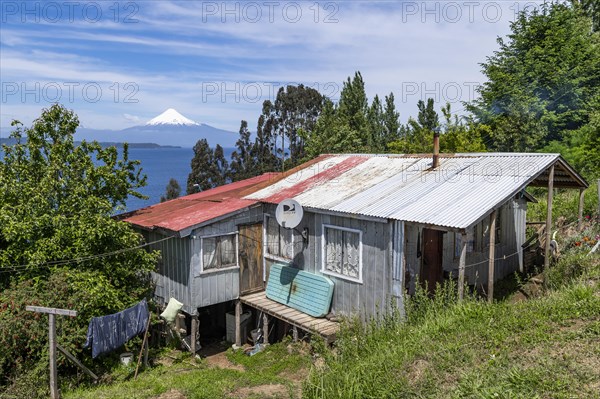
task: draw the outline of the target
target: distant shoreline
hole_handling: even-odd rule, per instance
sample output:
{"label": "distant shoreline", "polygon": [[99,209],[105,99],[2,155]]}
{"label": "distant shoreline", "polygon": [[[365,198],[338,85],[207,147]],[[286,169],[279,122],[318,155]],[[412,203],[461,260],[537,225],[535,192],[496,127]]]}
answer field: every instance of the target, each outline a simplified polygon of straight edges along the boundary
{"label": "distant shoreline", "polygon": [[[155,143],[127,143],[130,148],[143,148],[148,149],[171,148],[182,148],[181,146],[167,145],[162,145]],[[119,147],[123,147],[125,143],[123,142],[98,142],[103,147],[110,147],[114,146]],[[16,140],[11,138],[0,138],[0,144],[12,145],[16,143]],[[81,141],[75,141],[76,146],[81,143]]]}

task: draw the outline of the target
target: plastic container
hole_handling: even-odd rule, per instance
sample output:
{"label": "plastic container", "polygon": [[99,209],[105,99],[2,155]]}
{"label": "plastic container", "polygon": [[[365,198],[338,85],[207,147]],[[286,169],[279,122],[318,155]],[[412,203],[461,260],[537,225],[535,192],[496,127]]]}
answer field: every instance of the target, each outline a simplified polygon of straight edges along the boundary
{"label": "plastic container", "polygon": [[122,365],[127,366],[132,362],[133,358],[133,354],[129,352],[125,352],[120,355],[120,360]]}
{"label": "plastic container", "polygon": [[258,337],[262,334],[261,333],[260,329],[252,329],[250,333],[253,344],[257,344]]}
{"label": "plastic container", "polygon": [[[226,341],[234,343],[235,341],[235,328],[236,330],[235,321],[235,312],[228,312],[226,315]],[[242,313],[240,319],[240,328],[242,340],[241,344],[245,343],[248,332],[248,324],[251,317],[251,311],[247,311]]]}

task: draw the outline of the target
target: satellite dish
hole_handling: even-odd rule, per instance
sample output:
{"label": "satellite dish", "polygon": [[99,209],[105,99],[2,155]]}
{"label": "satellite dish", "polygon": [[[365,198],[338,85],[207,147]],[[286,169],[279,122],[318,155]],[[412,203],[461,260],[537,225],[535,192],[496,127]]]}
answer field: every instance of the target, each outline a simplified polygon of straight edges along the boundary
{"label": "satellite dish", "polygon": [[278,204],[275,215],[277,220],[278,224],[285,228],[294,228],[298,226],[302,219],[303,215],[303,209],[301,205],[296,201],[292,199],[285,199]]}

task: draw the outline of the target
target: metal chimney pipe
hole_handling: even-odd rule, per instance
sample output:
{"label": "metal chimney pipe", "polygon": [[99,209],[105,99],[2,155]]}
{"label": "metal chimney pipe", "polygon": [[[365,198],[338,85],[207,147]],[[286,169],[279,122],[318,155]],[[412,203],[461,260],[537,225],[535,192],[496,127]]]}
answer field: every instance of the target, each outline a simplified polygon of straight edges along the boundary
{"label": "metal chimney pipe", "polygon": [[439,140],[440,134],[439,129],[436,129],[436,131],[434,131],[433,150],[433,154],[432,169],[438,168],[439,164],[439,149],[440,151]]}

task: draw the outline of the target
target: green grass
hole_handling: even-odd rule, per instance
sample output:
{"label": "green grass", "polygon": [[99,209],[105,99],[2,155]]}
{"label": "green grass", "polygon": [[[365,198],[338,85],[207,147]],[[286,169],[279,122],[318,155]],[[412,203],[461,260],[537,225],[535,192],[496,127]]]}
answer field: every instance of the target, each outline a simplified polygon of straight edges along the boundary
{"label": "green grass", "polygon": [[[579,201],[579,190],[571,189],[559,189],[553,197],[553,219],[555,222],[562,216],[567,223],[577,222]],[[547,209],[547,190],[543,188],[532,188],[528,190],[537,198],[538,202],[528,204],[527,217],[527,221],[545,221]],[[598,217],[598,195],[597,180],[590,181],[590,187],[585,191],[584,200],[583,216],[591,219],[595,216]]]}
{"label": "green grass", "polygon": [[[365,325],[351,320],[346,322],[334,347],[329,348],[319,341],[312,344],[319,358],[313,365],[313,356],[305,346],[279,343],[252,357],[228,349],[227,359],[244,370],[212,368],[204,360],[194,364],[187,355],[170,366],[159,366],[144,372],[135,380],[130,379],[127,369],[113,374],[113,382],[96,387],[84,387],[63,394],[66,399],[139,398],[156,398],[174,388],[186,398],[225,398],[298,397],[300,393],[307,398],[469,398],[600,398],[600,255],[587,256],[588,249],[574,244],[585,237],[598,233],[597,226],[560,242],[564,251],[562,259],[544,274],[546,291],[536,298],[516,303],[507,293],[522,284],[518,278],[508,281],[499,300],[492,304],[472,296],[458,303],[455,286],[441,287],[432,299],[421,291],[407,303],[405,316],[392,314]],[[277,383],[281,389],[274,394],[259,389]]]}
{"label": "green grass", "polygon": [[[194,362],[188,354],[181,355],[178,360],[169,366],[158,366],[140,374],[136,380],[130,378],[130,370],[123,368],[123,372],[112,374],[116,382],[95,387],[86,387],[64,393],[64,399],[116,399],[120,398],[134,399],[153,398],[174,389],[189,399],[209,399],[236,396],[236,390],[271,384],[280,384],[285,386],[285,393],[279,394],[279,397],[293,397],[297,391],[297,387],[292,380],[295,373],[300,373],[310,365],[310,357],[297,351],[300,346],[295,345],[291,355],[288,350],[289,343],[282,342],[268,347],[265,351],[251,357],[239,352],[227,351],[227,358],[234,364],[244,366],[244,371],[225,368],[209,367],[205,360]],[[245,397],[260,397],[260,390],[256,395],[250,390],[244,393]]]}
{"label": "green grass", "polygon": [[396,316],[364,326],[352,322],[344,332],[333,351],[324,351],[326,367],[313,370],[303,389],[305,398],[600,398],[600,267],[597,258],[595,262],[588,262],[582,277],[575,282],[536,299],[518,303],[507,301],[490,304],[472,297],[461,303],[454,302],[446,290],[435,298],[418,297],[408,309],[407,322],[399,323]]}

